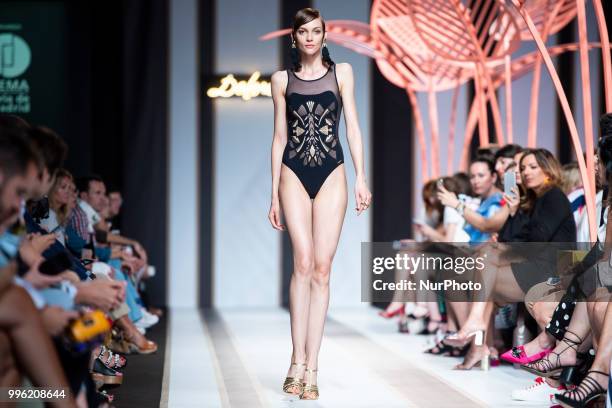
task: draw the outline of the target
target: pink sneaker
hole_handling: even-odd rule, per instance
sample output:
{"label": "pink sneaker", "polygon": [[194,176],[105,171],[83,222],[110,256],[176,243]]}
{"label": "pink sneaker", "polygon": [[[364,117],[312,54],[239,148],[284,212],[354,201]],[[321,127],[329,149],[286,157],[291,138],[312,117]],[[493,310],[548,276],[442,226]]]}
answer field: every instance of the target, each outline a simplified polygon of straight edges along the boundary
{"label": "pink sneaker", "polygon": [[526,364],[536,361],[541,359],[550,353],[553,349],[545,349],[545,350],[530,356],[526,355],[524,348],[524,346],[520,345],[522,346],[514,347],[501,355],[501,359],[511,363]]}

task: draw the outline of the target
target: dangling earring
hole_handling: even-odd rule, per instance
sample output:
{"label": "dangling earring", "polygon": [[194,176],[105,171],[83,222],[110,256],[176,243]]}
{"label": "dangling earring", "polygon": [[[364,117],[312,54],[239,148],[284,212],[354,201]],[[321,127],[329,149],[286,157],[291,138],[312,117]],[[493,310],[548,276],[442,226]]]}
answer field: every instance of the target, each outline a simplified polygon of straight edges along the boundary
{"label": "dangling earring", "polygon": [[294,71],[299,71],[301,68],[300,57],[298,49],[297,49],[295,41],[292,41],[291,49],[291,53],[290,55],[293,66]]}
{"label": "dangling earring", "polygon": [[333,65],[333,61],[332,61],[330,56],[329,51],[326,45],[326,44],[325,40],[323,43],[322,52],[322,57],[323,61],[328,63],[329,66]]}

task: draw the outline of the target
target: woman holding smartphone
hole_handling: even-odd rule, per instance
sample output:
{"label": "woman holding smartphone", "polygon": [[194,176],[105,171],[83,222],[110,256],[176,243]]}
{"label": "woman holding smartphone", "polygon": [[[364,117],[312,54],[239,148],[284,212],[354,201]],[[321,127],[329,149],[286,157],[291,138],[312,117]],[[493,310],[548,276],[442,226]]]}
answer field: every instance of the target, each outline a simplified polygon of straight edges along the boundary
{"label": "woman holding smartphone", "polygon": [[[521,230],[512,236],[511,242],[575,242],[576,228],[568,199],[559,187],[561,175],[561,168],[555,157],[547,149],[527,149],[520,162],[520,171],[525,194],[521,199],[520,204],[511,205],[510,212],[516,212],[519,208],[530,217]],[[482,277],[483,287],[487,288],[486,301],[474,302],[466,322],[456,336],[448,340],[454,344],[466,343],[472,336],[481,338],[487,327],[489,315],[492,311],[491,299],[500,298],[507,302],[522,301],[530,288],[546,279],[554,271],[550,269],[552,262],[527,261],[523,262],[500,261],[498,257],[488,257],[489,261],[497,259],[496,263],[488,262]],[[477,362],[472,360],[472,365]]]}

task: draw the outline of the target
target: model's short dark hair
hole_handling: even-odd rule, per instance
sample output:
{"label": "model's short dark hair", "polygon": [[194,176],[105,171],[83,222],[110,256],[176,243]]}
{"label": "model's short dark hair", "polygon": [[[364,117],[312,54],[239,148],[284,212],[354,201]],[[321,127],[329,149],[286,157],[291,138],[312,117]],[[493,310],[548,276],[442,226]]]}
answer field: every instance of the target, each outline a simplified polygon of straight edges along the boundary
{"label": "model's short dark hair", "polygon": [[[294,17],[291,34],[294,42],[298,29],[302,26],[318,18],[321,20],[322,28],[324,33],[327,31],[325,21],[318,9],[308,7],[299,10]],[[293,67],[295,72],[301,71],[302,65],[297,50],[293,49],[292,53]],[[330,68],[335,62],[332,60],[326,47],[323,47],[322,52],[322,59]]]}
{"label": "model's short dark hair", "polygon": [[43,160],[44,165],[47,169],[50,175],[53,176],[59,168],[62,168],[68,152],[68,148],[64,140],[51,129],[41,126],[37,126],[29,128],[28,133],[30,140],[41,156]]}
{"label": "model's short dark hair", "polygon": [[80,193],[89,191],[90,183],[93,181],[104,182],[104,181],[100,176],[95,174],[93,174],[86,176],[77,178],[75,184],[78,191]]}

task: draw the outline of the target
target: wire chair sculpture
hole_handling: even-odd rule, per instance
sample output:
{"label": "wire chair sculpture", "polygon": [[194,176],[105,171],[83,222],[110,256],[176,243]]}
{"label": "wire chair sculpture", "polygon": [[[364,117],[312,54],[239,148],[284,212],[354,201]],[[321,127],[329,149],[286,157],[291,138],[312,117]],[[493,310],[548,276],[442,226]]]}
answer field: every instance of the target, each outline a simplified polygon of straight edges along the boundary
{"label": "wire chair sculpture", "polygon": [[[580,171],[585,192],[591,241],[596,239],[594,159],[592,154],[583,155],[583,151],[593,152],[594,143],[588,51],[594,48],[601,48],[606,112],[612,112],[612,67],[607,27],[601,0],[591,0],[596,17],[600,42],[589,42],[587,35],[585,0],[373,0],[369,24],[351,20],[331,20],[326,22],[328,40],[373,59],[381,73],[388,81],[405,90],[410,101],[418,141],[422,181],[440,176],[439,122],[436,93],[453,89],[449,125],[446,172],[456,169],[453,164],[458,93],[461,87],[470,81],[474,82],[474,96],[469,109],[464,131],[463,148],[458,168],[465,171],[472,137],[478,125],[479,146],[489,145],[488,111],[492,114],[497,143],[513,142],[512,81],[533,72],[527,140],[528,148],[537,146],[537,121],[542,67],[548,71],[570,132],[571,141]],[[584,147],[567,97],[551,58],[567,52],[578,52],[580,57]],[[579,42],[546,47],[546,40],[569,24],[577,19]],[[425,133],[423,117],[417,97],[418,93],[427,93],[429,137]],[[535,43],[537,51],[513,58],[521,43],[526,41]],[[505,130],[496,92],[503,86],[505,90]],[[282,29],[264,35],[259,39],[266,40],[289,34],[291,29]]]}

